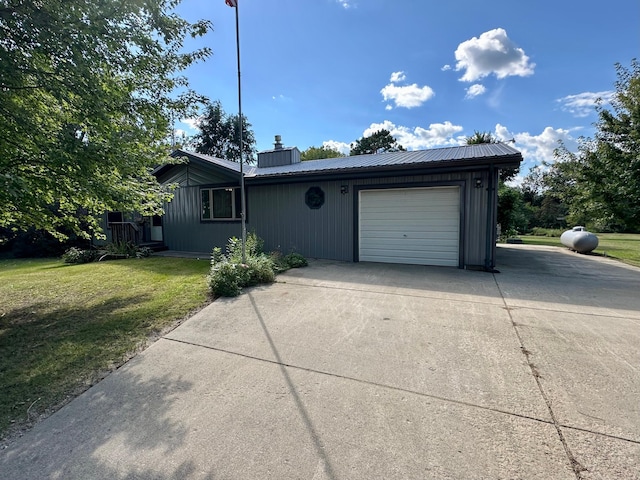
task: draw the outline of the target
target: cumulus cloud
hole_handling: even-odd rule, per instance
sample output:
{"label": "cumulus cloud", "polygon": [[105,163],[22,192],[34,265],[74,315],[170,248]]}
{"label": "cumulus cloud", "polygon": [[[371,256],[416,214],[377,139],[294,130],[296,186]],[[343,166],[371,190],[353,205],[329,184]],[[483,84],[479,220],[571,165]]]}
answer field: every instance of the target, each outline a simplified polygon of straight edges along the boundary
{"label": "cumulus cloud", "polygon": [[447,64],[442,67],[441,66],[441,71],[447,71],[452,69],[451,65]]}
{"label": "cumulus cloud", "polygon": [[388,130],[391,134],[401,145],[409,150],[416,150],[439,147],[457,145],[461,143],[460,139],[453,136],[463,131],[463,127],[455,125],[448,121],[430,124],[428,128],[418,127],[411,128],[409,127],[396,125],[388,120],[386,120],[381,123],[373,123],[363,132],[363,136],[368,136],[382,129]]}
{"label": "cumulus cloud", "polygon": [[483,94],[486,92],[486,88],[481,84],[473,84],[468,88],[466,89],[466,93],[465,98],[469,99]]}
{"label": "cumulus cloud", "polygon": [[401,71],[397,71],[399,72],[394,72],[391,74],[390,81],[392,83],[396,83],[404,81],[406,78],[405,72]]}
{"label": "cumulus cloud", "polygon": [[604,91],[600,92],[585,92],[573,95],[568,95],[555,101],[561,104],[561,109],[570,113],[577,117],[585,117],[593,113],[598,100],[600,100],[604,103],[609,103],[615,94],[615,91]]}
{"label": "cumulus cloud", "polygon": [[[553,152],[558,147],[561,140],[569,150],[575,150],[577,147],[577,140],[572,134],[572,130],[568,129],[556,128],[549,126],[545,127],[542,132],[536,135],[526,132],[514,133],[509,131],[507,127],[497,123],[495,130],[495,136],[502,141],[515,140],[515,148],[522,152],[524,163],[531,167],[544,161],[550,163],[555,160]],[[521,168],[522,172],[529,168]]]}
{"label": "cumulus cloud", "polygon": [[336,141],[332,140],[328,140],[323,142],[322,146],[336,150],[346,155],[349,155],[350,151],[350,144],[343,142]]}
{"label": "cumulus cloud", "polygon": [[[390,101],[394,103],[396,107],[412,108],[420,106],[435,95],[434,91],[427,85],[421,87],[416,84],[406,85],[397,85],[397,83],[402,82],[407,78],[403,71],[398,71],[391,74],[390,79],[390,83],[381,89],[380,93],[382,94],[384,101]],[[386,107],[387,111],[393,108],[389,103]]]}
{"label": "cumulus cloud", "polygon": [[522,48],[517,47],[515,43],[509,39],[505,30],[500,27],[483,33],[478,37],[474,37],[459,44],[455,52],[456,64],[456,71],[465,70],[464,74],[459,80],[472,82],[493,74],[500,79],[510,76],[528,76],[534,73],[535,64],[530,62],[529,58]]}
{"label": "cumulus cloud", "polygon": [[352,7],[354,4],[353,0],[336,0],[336,3],[340,4],[343,8],[347,9]]}

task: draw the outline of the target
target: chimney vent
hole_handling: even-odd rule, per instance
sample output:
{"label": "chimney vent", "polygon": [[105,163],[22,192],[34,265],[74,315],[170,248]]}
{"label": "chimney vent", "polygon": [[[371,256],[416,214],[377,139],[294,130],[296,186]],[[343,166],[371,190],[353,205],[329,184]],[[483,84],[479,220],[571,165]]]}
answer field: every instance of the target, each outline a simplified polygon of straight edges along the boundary
{"label": "chimney vent", "polygon": [[275,140],[274,149],[276,150],[280,150],[283,148],[283,144],[281,142],[281,135],[275,135]]}

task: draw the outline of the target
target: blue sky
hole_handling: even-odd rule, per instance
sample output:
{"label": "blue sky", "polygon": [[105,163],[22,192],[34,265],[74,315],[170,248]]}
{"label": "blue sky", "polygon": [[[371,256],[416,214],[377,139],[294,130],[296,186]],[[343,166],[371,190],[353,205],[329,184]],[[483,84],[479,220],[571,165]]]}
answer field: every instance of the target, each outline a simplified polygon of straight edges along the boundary
{"label": "blue sky", "polygon": [[[385,127],[408,149],[422,149],[461,144],[474,130],[491,132],[501,140],[515,139],[515,147],[524,153],[523,175],[543,160],[553,160],[552,152],[560,139],[573,149],[579,136],[591,136],[597,117],[593,108],[595,97],[607,98],[614,89],[616,61],[628,67],[632,58],[640,58],[640,2],[636,0],[581,1],[567,0],[539,0],[535,2],[453,0],[449,2],[373,0],[239,0],[243,113],[252,125],[259,150],[272,149],[274,134],[282,135],[284,145],[304,148],[326,145],[347,151],[350,142]],[[193,89],[221,103],[227,113],[238,113],[235,12],[221,0],[183,0],[176,11],[187,20],[209,19],[214,29],[203,38],[186,42],[187,49],[207,45],[214,51],[212,57],[186,71]],[[175,127],[193,133],[193,119],[185,119]]]}

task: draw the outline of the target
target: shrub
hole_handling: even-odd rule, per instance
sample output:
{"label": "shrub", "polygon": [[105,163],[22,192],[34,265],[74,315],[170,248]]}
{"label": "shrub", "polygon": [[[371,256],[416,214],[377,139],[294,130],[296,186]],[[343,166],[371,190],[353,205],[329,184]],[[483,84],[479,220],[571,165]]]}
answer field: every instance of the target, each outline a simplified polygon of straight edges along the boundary
{"label": "shrub", "polygon": [[308,263],[305,257],[298,253],[292,252],[284,257],[284,261],[289,268],[297,268],[304,267],[308,265]]}
{"label": "shrub", "polygon": [[142,258],[149,257],[152,255],[153,251],[151,248],[147,247],[138,247],[136,253],[136,257],[138,258]]}
{"label": "shrub", "polygon": [[96,260],[98,256],[98,252],[94,250],[84,250],[76,247],[72,247],[65,251],[65,252],[62,256],[64,263],[73,264],[79,264],[88,263]]}
{"label": "shrub", "polygon": [[286,257],[277,252],[267,255],[262,252],[263,242],[254,232],[247,237],[247,243],[245,247],[245,262],[242,264],[241,241],[235,237],[230,238],[224,254],[221,248],[217,247],[213,249],[211,257],[211,268],[210,273],[207,277],[207,282],[213,294],[220,296],[236,296],[240,294],[242,288],[273,282],[277,273],[284,271],[293,266],[299,267],[307,264],[306,259],[298,254],[291,254]]}
{"label": "shrub", "polygon": [[238,270],[239,264],[235,264],[225,260],[212,265],[211,271],[207,278],[207,282],[212,292],[216,295],[228,297],[233,297],[239,295],[241,291],[240,280],[240,276]]}
{"label": "shrub", "polygon": [[559,229],[552,229],[548,228],[534,227],[532,230],[532,235],[536,236],[555,237],[560,237],[563,232],[563,230]]}
{"label": "shrub", "polygon": [[268,254],[272,262],[274,271],[277,274],[287,271],[290,268],[281,252],[275,251]]}
{"label": "shrub", "polygon": [[130,242],[114,242],[106,245],[105,250],[110,254],[117,255],[136,256],[139,250],[138,246]]}

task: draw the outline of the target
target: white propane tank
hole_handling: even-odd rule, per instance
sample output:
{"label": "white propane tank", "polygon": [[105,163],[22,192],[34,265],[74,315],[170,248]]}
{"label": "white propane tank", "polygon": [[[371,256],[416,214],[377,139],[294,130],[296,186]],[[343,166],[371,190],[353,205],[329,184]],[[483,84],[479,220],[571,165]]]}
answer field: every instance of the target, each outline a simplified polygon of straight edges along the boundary
{"label": "white propane tank", "polygon": [[584,226],[576,226],[569,230],[565,231],[560,237],[561,243],[570,249],[582,253],[587,253],[597,248],[599,242],[596,235],[587,231]]}

